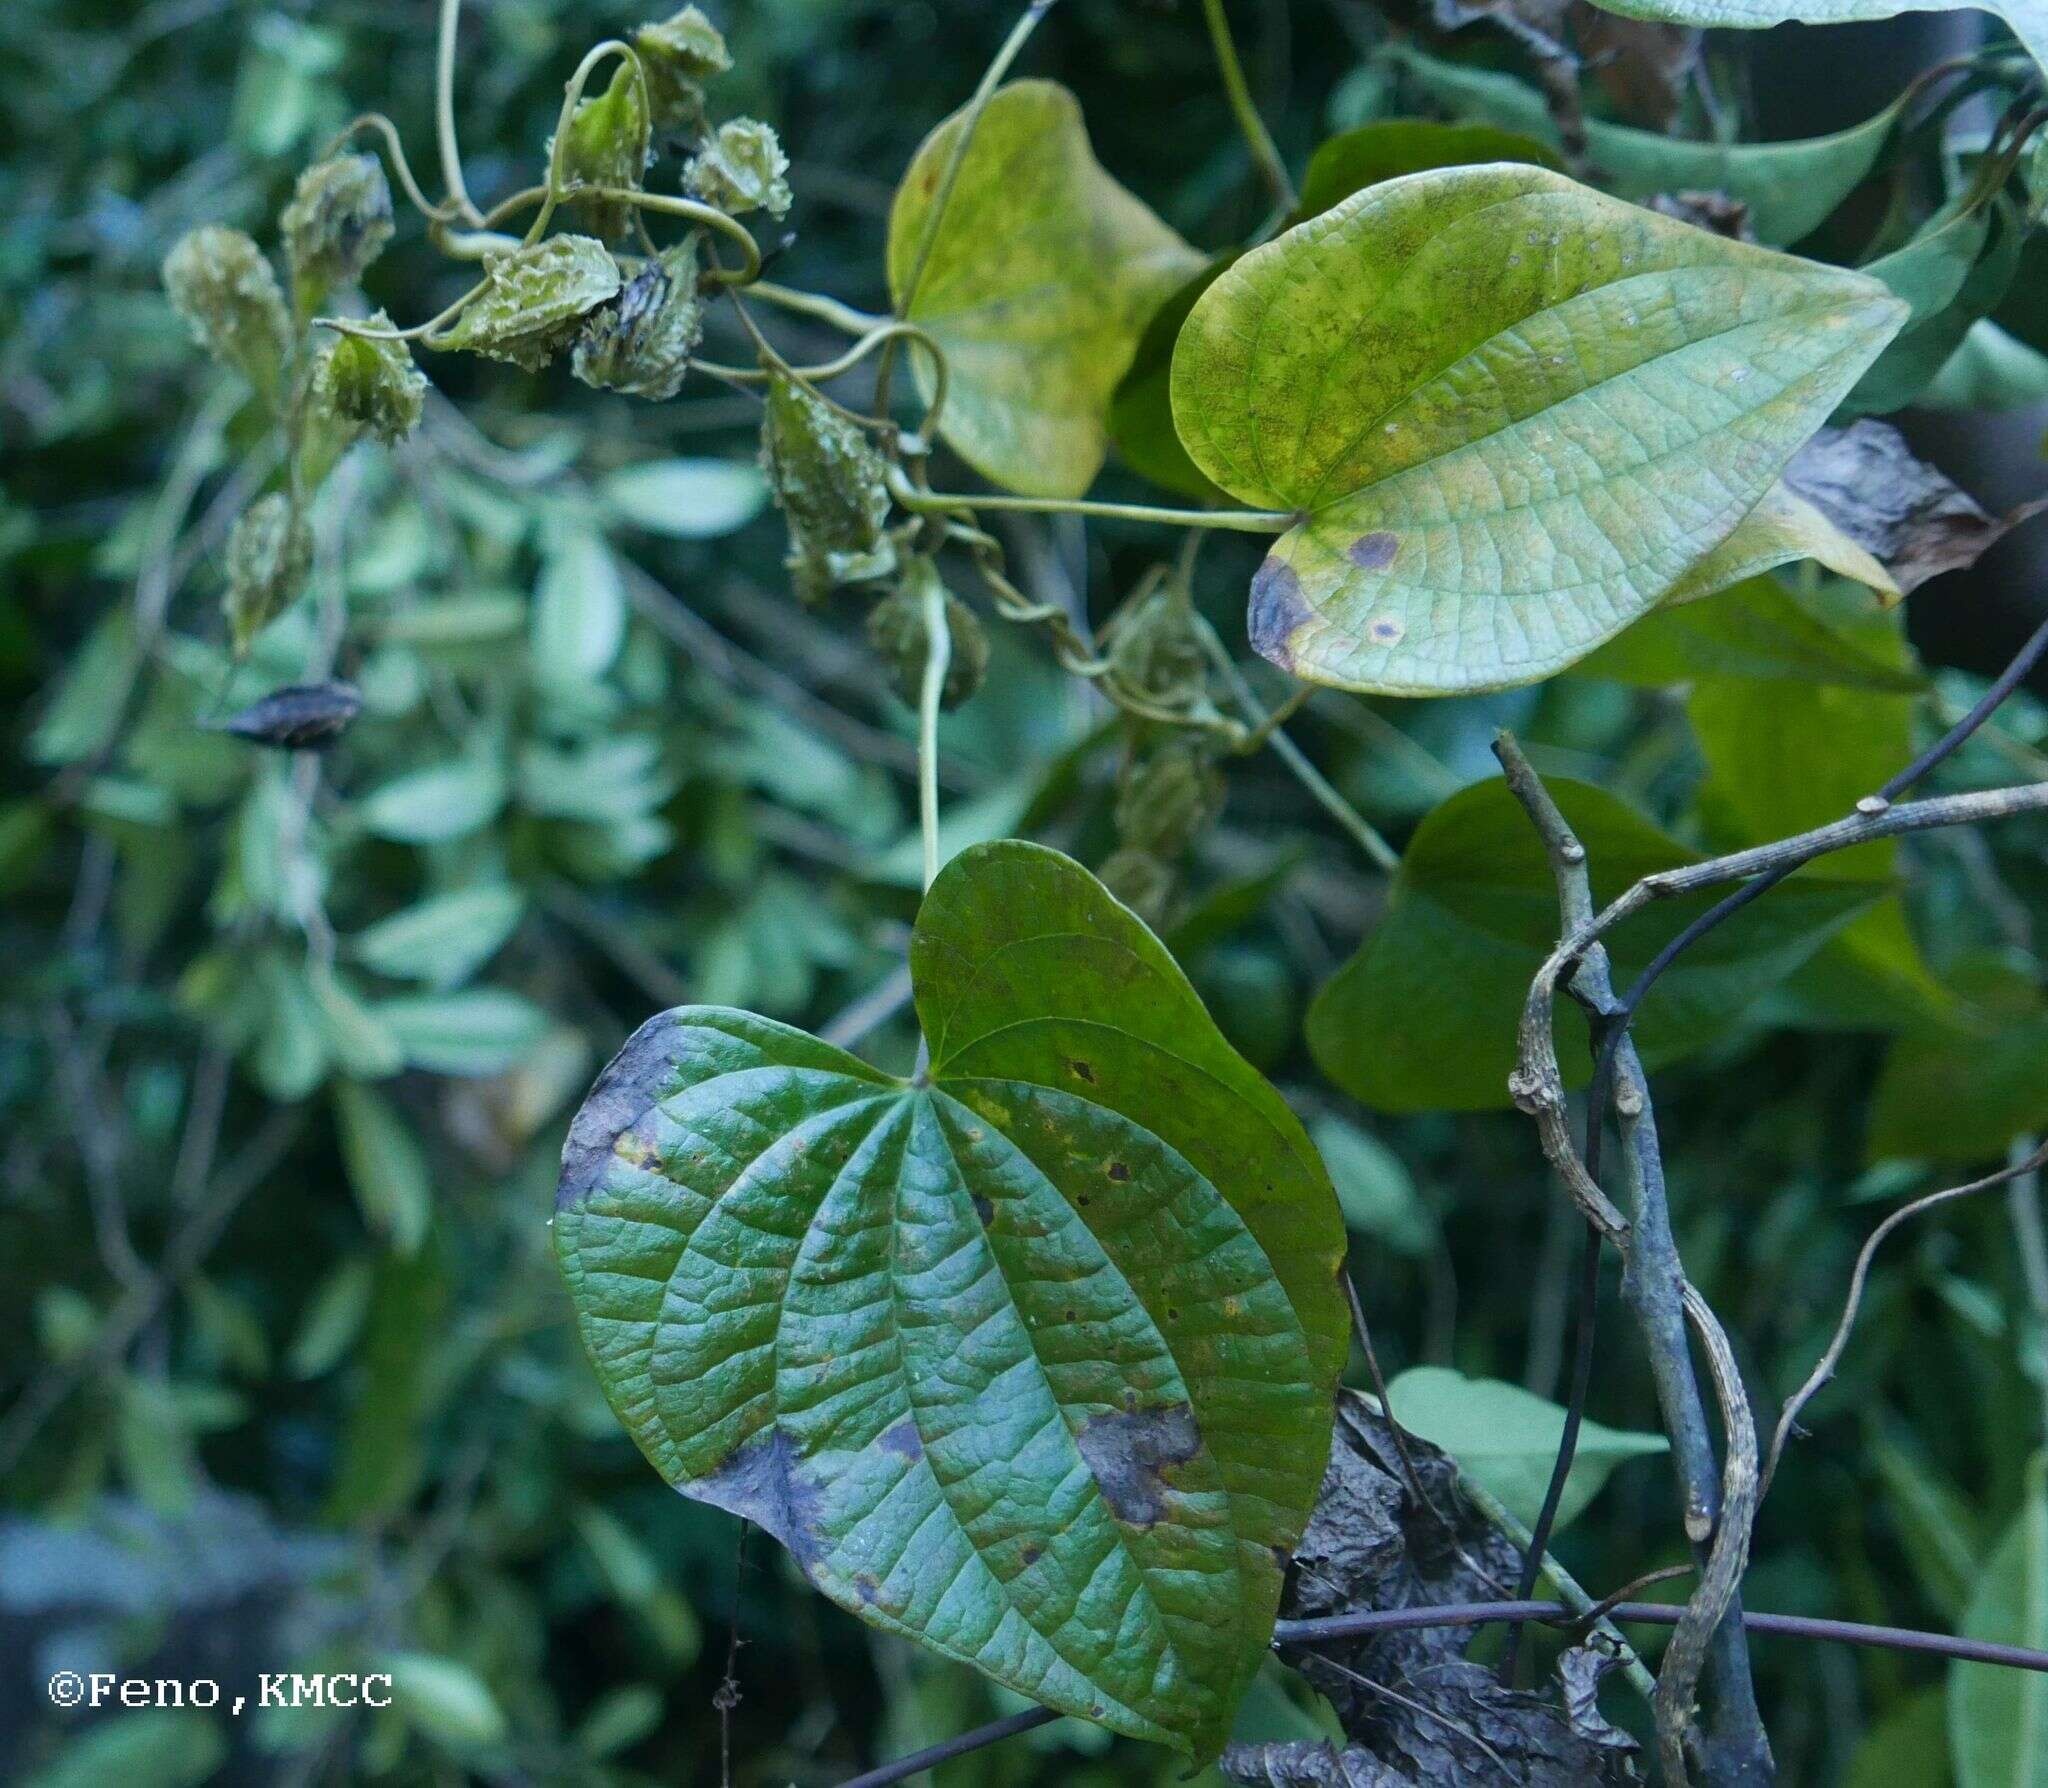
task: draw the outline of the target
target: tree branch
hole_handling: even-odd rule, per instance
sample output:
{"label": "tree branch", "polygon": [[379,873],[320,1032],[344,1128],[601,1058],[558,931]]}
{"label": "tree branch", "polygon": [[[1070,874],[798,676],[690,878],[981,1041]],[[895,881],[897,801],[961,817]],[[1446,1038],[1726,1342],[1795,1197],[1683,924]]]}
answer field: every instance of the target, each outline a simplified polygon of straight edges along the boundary
{"label": "tree branch", "polygon": [[[1803,1640],[1847,1644],[2048,1674],[2048,1651],[1886,1626],[1782,1614],[1744,1613],[1741,1621],[1748,1631]],[[1370,1634],[1531,1620],[1576,1625],[1571,1608],[1556,1601],[1514,1600],[1372,1611],[1275,1623],[1274,1647],[1297,1646]],[[922,1771],[1062,1718],[1056,1710],[1041,1707],[1008,1716],[844,1781],[839,1788],[886,1788]],[[1684,1617],[1684,1609],[1661,1603],[1619,1602],[1606,1611],[1614,1621],[1676,1627]]]}
{"label": "tree branch", "polygon": [[[1771,1765],[1740,1624],[1739,1589],[1756,1489],[1756,1445],[1753,1419],[1724,1334],[1706,1304],[1686,1283],[1672,1231],[1648,1083],[1631,1041],[1618,1045],[1615,1104],[1633,1220],[1622,1219],[1595,1180],[1603,1109],[1589,1104],[1585,1159],[1573,1149],[1551,1026],[1556,982],[1569,966],[1573,991],[1598,1018],[1617,1004],[1592,898],[1584,848],[1511,737],[1502,733],[1494,746],[1511,790],[1527,809],[1553,866],[1565,933],[1587,941],[1567,956],[1563,944],[1543,966],[1524,1012],[1519,1063],[1510,1084],[1518,1105],[1536,1117],[1545,1151],[1588,1218],[1623,1254],[1623,1295],[1643,1335],[1681,1489],[1686,1532],[1696,1551],[1706,1547],[1700,1580],[1659,1676],[1659,1749],[1667,1777],[1683,1783],[1694,1690],[1704,1671],[1714,1703],[1703,1749],[1708,1781],[1768,1781]],[[1687,1322],[1699,1331],[1713,1371],[1727,1443],[1725,1464],[1718,1469],[1687,1338]],[[1560,1448],[1560,1471],[1569,1471],[1569,1454]]]}

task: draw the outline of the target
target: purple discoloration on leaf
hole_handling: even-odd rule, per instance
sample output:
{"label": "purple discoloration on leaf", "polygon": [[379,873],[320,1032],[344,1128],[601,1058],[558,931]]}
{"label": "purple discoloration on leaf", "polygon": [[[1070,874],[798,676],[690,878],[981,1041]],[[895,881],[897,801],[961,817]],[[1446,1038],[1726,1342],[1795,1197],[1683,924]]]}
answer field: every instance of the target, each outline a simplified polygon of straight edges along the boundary
{"label": "purple discoloration on leaf", "polygon": [[912,1416],[905,1415],[882,1432],[875,1443],[885,1450],[908,1460],[915,1461],[923,1457],[923,1444]]}
{"label": "purple discoloration on leaf", "polygon": [[754,1522],[783,1544],[808,1572],[821,1560],[824,1551],[818,1528],[818,1491],[797,1475],[801,1462],[789,1437],[779,1428],[766,1431],[740,1446],[716,1470],[682,1486],[689,1496]]}
{"label": "purple discoloration on leaf", "polygon": [[1108,1506],[1121,1522],[1143,1529],[1155,1524],[1163,1511],[1167,1468],[1190,1461],[1202,1445],[1191,1407],[1185,1403],[1099,1415],[1083,1423],[1075,1438]]}
{"label": "purple discoloration on leaf", "polygon": [[1385,531],[1374,531],[1357,538],[1347,550],[1347,556],[1353,565],[1365,570],[1384,570],[1391,566],[1399,550],[1400,542],[1395,534]]}
{"label": "purple discoloration on leaf", "polygon": [[1252,580],[1247,625],[1249,641],[1255,651],[1283,669],[1292,671],[1294,661],[1288,642],[1300,624],[1312,614],[1302,595],[1300,580],[1294,568],[1275,554],[1269,554]]}
{"label": "purple discoloration on leaf", "polygon": [[600,1075],[573,1121],[564,1146],[556,1200],[557,1210],[582,1201],[597,1187],[622,1138],[656,1105],[675,1074],[675,1060],[669,1039],[681,1027],[674,1013],[662,1013],[646,1022],[628,1041]]}

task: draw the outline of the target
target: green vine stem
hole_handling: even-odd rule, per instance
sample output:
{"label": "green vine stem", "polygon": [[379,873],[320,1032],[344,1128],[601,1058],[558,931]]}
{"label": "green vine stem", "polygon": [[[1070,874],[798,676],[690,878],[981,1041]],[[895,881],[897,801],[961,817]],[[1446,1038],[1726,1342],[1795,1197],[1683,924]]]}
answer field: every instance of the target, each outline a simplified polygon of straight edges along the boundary
{"label": "green vine stem", "polygon": [[454,115],[454,64],[461,0],[442,0],[437,37],[436,76],[436,124],[443,179],[456,215],[473,224],[480,224],[482,219],[468,193],[464,179]]}
{"label": "green vine stem", "polygon": [[1214,627],[1197,613],[1195,621],[1203,646],[1248,718],[1261,731],[1275,753],[1306,790],[1357,843],[1370,862],[1389,875],[1398,869],[1401,856],[1335,787],[1261,707]]}
{"label": "green vine stem", "polygon": [[1224,10],[1223,0],[1203,0],[1204,12],[1223,84],[1232,110],[1254,162],[1274,198],[1276,210],[1283,214],[1293,211],[1299,199],[1280,154],[1253,101]]}
{"label": "green vine stem", "polygon": [[[962,124],[945,169],[897,309],[907,319],[922,282],[966,154],[990,98],[1036,28],[1056,0],[1033,0],[1017,21],[985,71],[964,112]],[[888,412],[894,351],[886,349],[877,371],[876,409],[886,416]]]}
{"label": "green vine stem", "polygon": [[360,132],[367,130],[377,135],[383,143],[391,168],[408,200],[431,226],[444,224],[460,214],[453,200],[435,204],[427,199],[412,170],[396,127],[390,118],[382,113],[372,112],[359,115],[333,137],[324,152],[325,157],[335,156]]}
{"label": "green vine stem", "polygon": [[[742,309],[739,313],[763,351],[764,366],[751,368],[734,366],[693,357],[691,364],[730,383],[763,384],[777,371],[808,385],[840,376],[888,342],[906,339],[929,351],[934,370],[933,395],[919,431],[928,440],[935,430],[946,399],[949,377],[946,358],[929,336],[916,325],[882,319],[879,327],[832,361],[806,366],[792,365],[768,345]],[[894,426],[833,404],[834,408],[866,428],[886,428]]]}
{"label": "green vine stem", "polygon": [[979,510],[1049,514],[1070,514],[1097,519],[1123,520],[1187,528],[1205,528],[1265,534],[1283,533],[1301,519],[1293,512],[1241,510],[1204,511],[1080,499],[1003,495],[941,493],[918,487],[899,471],[892,471],[888,487],[900,506],[921,514],[971,514]]}
{"label": "green vine stem", "polygon": [[749,281],[749,290],[759,298],[793,312],[810,316],[852,335],[866,335],[889,325],[892,320],[889,316],[864,312],[829,296],[784,286],[767,280]]}
{"label": "green vine stem", "polygon": [[931,570],[923,580],[922,611],[927,638],[927,652],[920,692],[918,766],[919,804],[923,862],[923,887],[928,891],[939,872],[938,723],[945,683],[951,662],[951,637],[946,609],[947,593],[941,579]]}
{"label": "green vine stem", "polygon": [[[592,47],[584,56],[567,83],[550,150],[544,199],[523,240],[527,246],[540,240],[566,192],[562,183],[565,150],[577,107],[594,72],[609,57],[616,57],[630,65],[639,89],[643,112],[651,112],[644,70],[637,52],[621,39],[607,39]],[[609,190],[592,188],[593,194]],[[758,253],[753,264],[758,270]]]}

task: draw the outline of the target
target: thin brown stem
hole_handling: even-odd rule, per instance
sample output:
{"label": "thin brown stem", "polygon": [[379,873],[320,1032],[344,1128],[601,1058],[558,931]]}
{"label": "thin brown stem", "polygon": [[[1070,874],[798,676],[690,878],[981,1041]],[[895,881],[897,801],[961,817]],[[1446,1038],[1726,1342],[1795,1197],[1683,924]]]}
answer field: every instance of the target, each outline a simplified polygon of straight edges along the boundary
{"label": "thin brown stem", "polygon": [[1891,1233],[1912,1219],[1942,1205],[2024,1178],[2048,1163],[2048,1146],[2041,1146],[2022,1159],[1990,1175],[1917,1198],[1890,1214],[1873,1230],[1861,1248],[1852,1269],[1844,1308],[1831,1340],[1808,1377],[1782,1407],[1762,1475],[1759,1495],[1767,1492],[1803,1409],[1832,1377],[1851,1337],[1876,1251]]}

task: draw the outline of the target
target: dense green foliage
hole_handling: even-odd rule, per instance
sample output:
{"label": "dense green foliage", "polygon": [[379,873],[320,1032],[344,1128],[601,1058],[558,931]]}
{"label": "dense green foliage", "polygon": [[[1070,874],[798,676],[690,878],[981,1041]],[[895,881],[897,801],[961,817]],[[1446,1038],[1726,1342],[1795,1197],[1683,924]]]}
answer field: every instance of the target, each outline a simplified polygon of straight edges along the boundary
{"label": "dense green foliage", "polygon": [[[463,19],[454,110],[470,189],[531,241],[426,231],[366,107],[383,110],[436,197],[433,7],[14,3],[0,18],[0,195],[0,893],[10,972],[0,1015],[0,1773],[30,1781],[822,1782],[1036,1700],[1081,1715],[942,1771],[941,1782],[1165,1783],[1240,1740],[1342,1738],[1331,1704],[1265,1656],[1283,1570],[1314,1499],[1344,1347],[1339,1214],[1400,1417],[1516,1522],[1535,1518],[1556,1444],[1575,1220],[1508,1093],[1523,994],[1560,930],[1551,863],[1487,750],[1512,725],[1583,843],[1595,891],[1840,818],[1969,705],[1980,678],[1915,651],[1916,616],[2003,528],[1870,423],[1913,406],[1990,411],[2048,397],[2040,74],[2009,42],[1831,135],[1757,143],[1735,103],[1760,40],[1735,34],[1659,94],[1685,37],[1634,38],[1585,76],[1585,139],[1507,33],[1403,33],[1354,7],[1241,9],[1253,84],[1300,190],[1263,191],[1196,11],[1066,0],[981,109],[965,108],[1013,12],[760,0],[654,27],[609,1],[492,0]],[[1856,1248],[1884,1212],[2048,1130],[2047,822],[1867,843],[1808,868],[1687,955],[1642,1009],[1680,1251],[1731,1332],[1764,1430],[1832,1333]],[[1763,1509],[1749,1604],[2048,1643],[2048,1256],[2030,1180],[1909,1227],[1879,1256],[1855,1341]],[[1876,1654],[1758,1646],[1760,1697],[1786,1781],[2035,1781],[2040,1682]],[[1557,1552],[1597,1594],[1687,1558],[1647,1364],[1608,1274],[1599,1365]],[[252,1685],[257,1671],[389,1671],[390,1708],[56,1712],[43,1685],[60,1668]],[[2048,712],[2024,691],[1938,773],[1946,791],[2041,780]],[[1610,938],[1623,983],[1711,899],[1659,903]],[[1027,499],[1107,498],[1095,518],[976,500],[982,480]],[[1633,8],[1692,23],[1764,23],[1748,5]],[[1569,1083],[1591,1077],[1585,1023],[1557,1027]],[[1649,1708],[1616,1687],[1607,1711],[1648,1740]],[[1183,538],[1149,510],[1219,507]]]}

